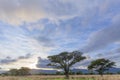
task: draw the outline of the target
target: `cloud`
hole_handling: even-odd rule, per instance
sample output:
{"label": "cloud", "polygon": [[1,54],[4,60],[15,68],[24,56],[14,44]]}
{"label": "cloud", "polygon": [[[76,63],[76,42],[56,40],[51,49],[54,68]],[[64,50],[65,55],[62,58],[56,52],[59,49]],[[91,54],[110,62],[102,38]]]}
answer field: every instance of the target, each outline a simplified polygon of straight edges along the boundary
{"label": "cloud", "polygon": [[95,32],[91,34],[91,35],[88,39],[88,43],[87,44],[83,49],[84,52],[90,52],[98,50],[103,49],[108,46],[115,43],[120,41],[120,36],[119,38],[120,30],[120,22],[119,24],[120,17],[118,14],[117,17],[115,15],[112,21],[112,25],[110,26]]}
{"label": "cloud", "polygon": [[8,62],[7,60],[8,63],[5,62],[5,63],[0,64],[2,70],[8,70],[14,68],[18,69],[22,67],[28,67],[32,69],[37,69],[36,65],[37,63],[37,58],[35,58],[39,56],[35,54],[35,55],[30,56],[32,57],[27,58],[23,57],[25,58],[18,58],[14,61],[10,61],[13,59],[10,60],[10,58]]}
{"label": "cloud", "polygon": [[11,59],[10,57],[6,57],[5,59],[0,60],[0,64],[8,64],[16,61],[16,59]]}
{"label": "cloud", "polygon": [[32,55],[31,54],[27,54],[24,56],[20,56],[17,58],[13,59],[10,57],[9,56],[4,59],[0,60],[0,64],[10,64],[14,62],[18,62],[16,61],[23,59],[28,59],[32,57]]}
{"label": "cloud", "polygon": [[0,39],[1,37],[0,41],[1,45],[0,43],[1,55],[0,57],[3,58],[7,56],[9,53],[10,57],[15,57],[15,58],[20,56],[21,54],[21,56],[26,54],[28,53],[35,54],[39,54],[43,56],[44,57],[48,54],[44,54],[44,55],[42,54],[48,52],[48,51],[53,49],[52,47],[48,47],[40,45],[41,44],[44,42],[38,42],[38,40],[35,40],[37,39],[31,37],[31,36],[28,35],[30,34],[21,28],[14,28],[6,26],[6,27],[2,29],[2,26],[1,29],[2,33]]}
{"label": "cloud", "polygon": [[[34,22],[40,19],[44,18],[49,17],[47,12],[45,12],[45,8],[47,8],[45,5],[42,4],[50,5],[49,6],[51,10],[53,8],[55,8],[53,6],[48,3],[49,2],[53,2],[51,1],[50,1],[46,2],[48,1],[36,0],[37,1],[29,0],[30,1],[26,0],[28,1],[20,0],[13,0],[10,2],[7,0],[1,0],[0,3],[0,20],[6,23],[11,24],[17,26],[23,24],[25,22]],[[48,9],[46,9],[48,10],[50,10]],[[57,10],[56,8],[55,10]]]}
{"label": "cloud", "polygon": [[35,22],[41,19],[47,18],[51,20],[51,21],[55,21],[55,22],[59,20],[60,19],[68,19],[75,16],[83,16],[89,13],[88,12],[88,11],[93,12],[93,9],[97,9],[95,8],[100,7],[103,2],[104,1],[98,1],[92,0],[94,1],[84,0],[86,1],[79,0],[73,1],[75,0],[65,0],[67,1],[61,0],[56,0],[58,1],[50,0],[44,0],[46,1],[40,0],[28,0],[30,1],[26,0],[13,0],[10,2],[7,0],[0,0],[0,20],[6,23],[11,24],[15,26],[17,26],[21,25],[25,23],[28,23]]}
{"label": "cloud", "polygon": [[18,59],[27,59],[31,57],[32,55],[29,53],[24,56],[19,56]]}
{"label": "cloud", "polygon": [[43,59],[40,57],[38,57],[38,61],[36,65],[36,67],[41,68],[50,68],[52,67],[46,65],[49,64],[51,62],[47,59]]}
{"label": "cloud", "polygon": [[[45,58],[45,57],[49,55],[56,54],[62,51],[70,51],[78,49],[83,47],[83,52],[91,52],[101,50],[106,48],[112,45],[120,42],[119,34],[120,30],[119,25],[120,17],[119,12],[120,14],[119,5],[120,1],[119,0],[113,1],[115,0],[91,0],[93,1],[85,0],[75,0],[77,1],[71,0],[22,0],[11,0],[10,2],[7,0],[0,0],[0,51],[1,57],[0,55],[0,60],[4,60],[2,62],[14,62],[14,68],[18,63],[20,64],[23,62],[24,67],[26,62],[26,60],[29,64],[29,56],[31,56],[26,54],[30,53],[32,55],[37,55],[37,56],[33,58],[36,60],[34,66],[37,64],[41,67],[45,67],[43,63],[41,61],[46,62],[48,61],[44,60],[38,61],[37,57],[41,56]],[[14,59],[18,59],[18,58],[22,60],[14,61]],[[11,59],[6,59],[7,56],[11,57]],[[87,62],[83,63],[82,65],[86,65],[88,63]],[[94,52],[93,54],[89,54],[91,55],[94,56]],[[17,27],[12,27],[15,26]]]}
{"label": "cloud", "polygon": [[45,13],[44,12],[41,8],[39,3],[41,2],[38,0],[35,1],[31,0],[27,1],[29,0],[23,1],[25,0],[13,0],[10,2],[7,0],[1,0],[0,3],[0,19],[4,22],[6,22],[13,25],[20,25],[25,22],[33,22],[40,19],[45,17]]}
{"label": "cloud", "polygon": [[[6,25],[1,25],[0,30],[1,34],[0,35],[0,62],[1,63],[0,66],[7,68],[5,69],[14,68],[18,68],[23,66],[32,68],[36,68],[37,57],[40,56],[42,56],[42,58],[46,58],[48,56],[48,52],[54,49],[54,47],[49,47],[41,45],[44,42],[38,42],[38,40],[37,40],[31,36],[30,36],[29,32],[26,32],[26,30],[19,27],[14,28],[10,26]],[[6,58],[8,56],[11,58]],[[30,57],[33,56],[32,58]],[[5,27],[2,27],[3,26]]]}
{"label": "cloud", "polygon": [[49,38],[44,36],[40,36],[36,39],[40,42],[41,45],[48,47],[54,47],[55,45],[52,39]]}

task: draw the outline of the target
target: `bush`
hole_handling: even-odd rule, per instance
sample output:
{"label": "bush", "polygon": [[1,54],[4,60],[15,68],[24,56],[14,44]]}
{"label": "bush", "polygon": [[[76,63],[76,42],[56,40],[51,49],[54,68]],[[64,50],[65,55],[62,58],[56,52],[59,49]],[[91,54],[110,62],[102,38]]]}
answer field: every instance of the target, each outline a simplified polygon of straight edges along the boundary
{"label": "bush", "polygon": [[30,69],[26,67],[22,67],[19,69],[13,69],[9,70],[9,74],[13,76],[21,76],[30,75]]}

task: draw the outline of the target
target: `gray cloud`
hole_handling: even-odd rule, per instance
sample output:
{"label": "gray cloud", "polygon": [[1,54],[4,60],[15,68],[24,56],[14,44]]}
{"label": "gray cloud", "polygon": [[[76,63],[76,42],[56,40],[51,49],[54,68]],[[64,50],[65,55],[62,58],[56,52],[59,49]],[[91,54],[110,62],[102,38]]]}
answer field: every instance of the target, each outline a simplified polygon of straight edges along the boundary
{"label": "gray cloud", "polygon": [[39,36],[37,39],[41,45],[45,46],[46,47],[50,47],[53,46],[51,47],[55,46],[53,42],[53,40],[48,37],[43,36]]}
{"label": "gray cloud", "polygon": [[117,49],[114,49],[110,51],[109,50],[106,54],[110,54],[107,56],[105,56],[105,54],[103,56],[110,59],[115,60],[115,59],[119,59],[120,55],[120,48],[115,48]]}
{"label": "gray cloud", "polygon": [[119,20],[120,22],[120,16],[115,17],[117,16],[115,16],[112,21],[113,21],[112,25],[111,26],[98,31],[93,33],[88,39],[88,43],[87,44],[83,49],[84,52],[90,52],[102,49],[110,45],[115,43],[116,42],[120,41],[120,34],[119,36],[120,32],[120,25]]}
{"label": "gray cloud", "polygon": [[49,64],[51,62],[47,59],[43,59],[40,57],[38,57],[38,61],[36,65],[38,68],[50,68],[52,67],[46,65]]}
{"label": "gray cloud", "polygon": [[13,62],[15,62],[21,59],[27,59],[31,58],[32,55],[31,54],[27,54],[24,56],[19,56],[18,58],[14,59],[13,59],[10,57],[9,56],[4,59],[2,59],[0,60],[0,64],[9,64]]}
{"label": "gray cloud", "polygon": [[24,56],[19,56],[18,59],[26,59],[31,58],[32,55],[29,53]]}
{"label": "gray cloud", "polygon": [[6,64],[11,63],[17,61],[16,59],[12,59],[9,57],[10,58],[6,57],[5,59],[0,60],[0,64]]}

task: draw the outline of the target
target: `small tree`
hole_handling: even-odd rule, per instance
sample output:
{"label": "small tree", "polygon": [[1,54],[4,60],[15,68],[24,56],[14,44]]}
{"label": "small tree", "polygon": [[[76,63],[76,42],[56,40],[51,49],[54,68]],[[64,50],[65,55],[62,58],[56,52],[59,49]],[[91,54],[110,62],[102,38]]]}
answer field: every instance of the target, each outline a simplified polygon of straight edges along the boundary
{"label": "small tree", "polygon": [[102,76],[105,71],[109,70],[109,68],[113,68],[111,67],[115,66],[115,63],[110,61],[110,60],[102,58],[103,59],[98,59],[91,62],[91,63],[88,67],[89,70],[95,70],[96,71]]}
{"label": "small tree", "polygon": [[17,75],[21,76],[28,75],[30,74],[30,69],[26,67],[22,67],[19,69],[11,69],[9,70],[9,74],[13,76],[19,76]]}
{"label": "small tree", "polygon": [[84,73],[81,71],[76,72],[77,75],[82,75]]}
{"label": "small tree", "polygon": [[56,68],[63,69],[65,73],[67,79],[68,77],[69,79],[69,72],[71,67],[78,62],[79,62],[85,59],[87,57],[82,56],[82,53],[78,51],[75,51],[71,52],[63,52],[57,55],[49,56],[48,55],[48,59],[52,62],[48,64],[48,66],[52,66]]}
{"label": "small tree", "polygon": [[19,74],[17,69],[10,69],[9,72],[9,74],[13,76],[17,76]]}
{"label": "small tree", "polygon": [[29,75],[30,73],[30,69],[26,67],[22,67],[18,70],[19,74],[19,75],[26,76],[24,75]]}

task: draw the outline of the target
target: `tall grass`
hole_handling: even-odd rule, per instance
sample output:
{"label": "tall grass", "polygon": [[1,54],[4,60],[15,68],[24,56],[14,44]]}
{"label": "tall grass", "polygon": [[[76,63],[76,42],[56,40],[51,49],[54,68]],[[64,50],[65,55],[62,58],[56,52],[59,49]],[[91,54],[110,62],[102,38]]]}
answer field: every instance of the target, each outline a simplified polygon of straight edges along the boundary
{"label": "tall grass", "polygon": [[[42,75],[44,76],[41,75],[39,76],[0,76],[0,80],[67,80],[63,78],[65,77],[64,76],[54,75],[46,75],[48,76]],[[69,80],[120,80],[120,75],[105,75],[102,77],[98,75],[71,75]]]}

